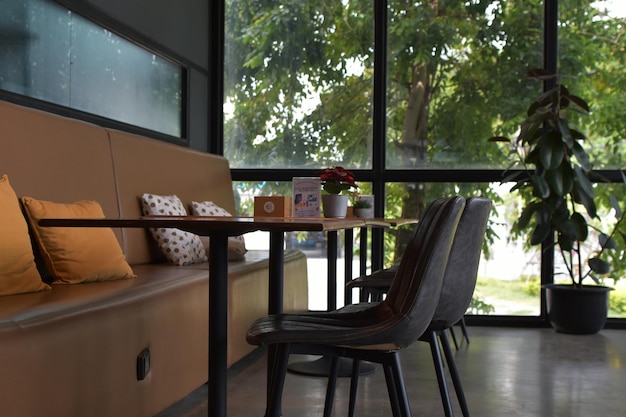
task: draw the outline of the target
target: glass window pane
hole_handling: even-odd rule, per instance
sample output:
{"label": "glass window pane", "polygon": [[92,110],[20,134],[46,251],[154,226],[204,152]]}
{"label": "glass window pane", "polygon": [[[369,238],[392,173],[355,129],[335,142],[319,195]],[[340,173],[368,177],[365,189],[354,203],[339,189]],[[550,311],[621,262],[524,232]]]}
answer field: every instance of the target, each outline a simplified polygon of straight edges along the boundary
{"label": "glass window pane", "polygon": [[9,91],[178,137],[182,135],[182,100],[183,68],[169,62],[49,0],[27,0],[18,2],[10,0],[0,0],[0,6],[3,11],[0,15],[0,88]]}
{"label": "glass window pane", "polygon": [[[437,197],[447,195],[484,196],[494,200],[494,207],[490,218],[478,274],[478,280],[474,297],[469,314],[479,314],[536,316],[540,315],[540,250],[536,247],[531,248],[526,245],[524,236],[518,238],[511,231],[513,223],[519,215],[520,200],[515,193],[509,193],[510,185],[465,183],[461,184],[441,183],[394,183],[386,186],[386,217],[419,217],[428,202]],[[387,267],[399,261],[405,245],[410,238],[414,227],[388,231],[385,238],[385,263]]]}
{"label": "glass window pane", "polygon": [[[316,232],[290,232],[285,234],[285,249],[301,250],[307,257],[309,304],[309,310],[323,311],[327,309],[327,296],[328,292],[327,271],[328,266],[327,259],[328,240],[326,233]],[[261,195],[280,195],[291,196],[291,182],[234,182],[238,204],[238,215],[254,215],[254,196]],[[352,277],[358,276],[360,272],[360,230],[353,230],[350,242],[346,240],[350,233],[338,232],[337,284],[336,291],[337,297],[336,306],[344,306],[346,267],[345,250],[346,244],[350,243],[353,249],[352,269],[353,273]],[[247,250],[269,250],[269,234],[264,231],[244,234]],[[353,300],[357,300],[355,291]]]}
{"label": "glass window pane", "polygon": [[181,69],[177,66],[76,15],[72,16],[72,54],[70,107],[149,129],[180,137],[181,133],[181,114],[182,110]]}
{"label": "glass window pane", "polygon": [[569,89],[571,93],[579,96],[586,100],[591,109],[590,115],[586,116],[571,112],[570,117],[574,122],[588,137],[595,168],[622,168],[626,160],[626,120],[623,116],[623,110],[626,106],[626,71],[626,59],[624,33],[626,26],[626,3],[617,0],[591,2],[580,0],[559,0],[559,70],[563,82]]}
{"label": "glass window pane", "polygon": [[499,134],[513,135],[529,103],[524,100],[525,91],[540,92],[542,87],[524,80],[527,69],[542,67],[542,44],[543,2],[538,0],[521,2],[409,2],[390,0],[388,17],[387,142],[387,168],[503,168],[508,166],[507,150],[486,141],[489,137]]}
{"label": "glass window pane", "polygon": [[224,151],[233,168],[314,168],[336,164],[352,168],[370,168],[372,163],[371,128],[371,111],[373,68],[373,29],[372,6],[370,2],[344,0],[340,2],[325,0],[280,2],[247,2],[227,0],[225,16],[225,116]]}
{"label": "glass window pane", "polygon": [[0,66],[0,88],[9,91],[62,105],[69,106],[70,74],[69,52],[70,48],[70,26],[71,13],[54,2],[35,0],[16,1],[12,0],[0,0]]}

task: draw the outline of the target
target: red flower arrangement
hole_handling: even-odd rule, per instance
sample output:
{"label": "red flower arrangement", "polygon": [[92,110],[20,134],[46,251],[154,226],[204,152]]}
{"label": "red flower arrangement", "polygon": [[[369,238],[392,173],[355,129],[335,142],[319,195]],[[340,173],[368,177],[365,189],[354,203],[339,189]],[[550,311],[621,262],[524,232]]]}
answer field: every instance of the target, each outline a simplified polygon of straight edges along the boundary
{"label": "red flower arrangement", "polygon": [[351,171],[347,170],[340,166],[332,166],[331,168],[327,168],[320,171],[320,177],[322,184],[322,189],[330,194],[341,194],[341,191],[359,188],[355,183],[355,176]]}

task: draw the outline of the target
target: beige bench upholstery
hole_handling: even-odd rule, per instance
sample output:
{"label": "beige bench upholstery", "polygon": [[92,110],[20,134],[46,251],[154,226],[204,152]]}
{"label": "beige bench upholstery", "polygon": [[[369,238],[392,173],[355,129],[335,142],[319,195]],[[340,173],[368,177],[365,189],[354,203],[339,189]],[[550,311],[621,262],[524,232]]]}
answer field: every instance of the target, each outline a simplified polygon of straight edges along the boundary
{"label": "beige bench upholstery", "polygon": [[[180,267],[166,264],[147,230],[124,229],[114,231],[136,275],[136,279],[72,285],[53,285],[50,291],[0,297],[0,400],[3,415],[15,417],[153,416],[206,382],[208,373],[208,263]],[[17,195],[65,203],[88,199],[99,201],[107,217],[136,217],[141,215],[140,194],[177,194],[183,202],[210,200],[231,212],[235,211],[229,164],[224,158],[191,150],[187,148],[101,127],[0,101],[0,175],[7,174]],[[229,262],[228,364],[232,365],[254,349],[244,340],[249,323],[267,313],[268,260],[266,251],[249,251],[243,261]],[[301,252],[292,251],[285,254],[285,311],[305,311],[308,303],[306,259]],[[145,348],[150,349],[151,370],[143,381],[138,381],[136,375],[136,356]]]}

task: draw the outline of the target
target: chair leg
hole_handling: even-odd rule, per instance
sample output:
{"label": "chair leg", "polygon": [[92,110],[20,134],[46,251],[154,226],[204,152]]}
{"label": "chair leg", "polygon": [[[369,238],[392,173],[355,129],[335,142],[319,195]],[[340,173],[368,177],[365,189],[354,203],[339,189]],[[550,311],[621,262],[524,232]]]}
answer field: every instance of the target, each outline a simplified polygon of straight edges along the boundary
{"label": "chair leg", "polygon": [[[450,399],[446,380],[444,372],[444,368],[437,335],[437,332],[433,331],[427,334],[428,343],[430,344],[432,356],[439,387],[442,402],[445,414],[446,417],[452,417],[453,413]],[[442,340],[446,337],[444,334]]]}
{"label": "chair leg", "polygon": [[452,352],[448,341],[444,334],[440,338],[448,367],[453,383],[458,400],[462,411],[463,417],[470,417],[470,415],[459,374],[455,362],[454,357]]}
{"label": "chair leg", "polygon": [[395,352],[391,354],[392,361],[391,368],[393,376],[394,384],[398,402],[400,407],[400,415],[404,417],[411,417],[411,413],[403,377],[398,353]]}
{"label": "chair leg", "polygon": [[397,391],[392,368],[391,365],[383,363],[383,367],[387,388],[393,417],[401,417],[400,408]]}
{"label": "chair leg", "polygon": [[464,337],[468,345],[470,342],[467,329],[464,318],[463,316],[459,322]]}
{"label": "chair leg", "polygon": [[355,409],[356,395],[358,386],[360,365],[360,360],[355,358],[353,361],[353,365],[351,377],[350,392],[349,404],[348,417],[353,417]]}
{"label": "chair leg", "polygon": [[452,326],[451,328],[450,326],[449,331],[456,349],[457,351],[459,348],[459,346],[457,340],[456,335]]}
{"label": "chair leg", "polygon": [[334,355],[331,359],[331,365],[329,374],[324,409],[323,417],[330,417],[332,413],[333,404],[336,385],[337,377],[338,379],[340,357]]}
{"label": "chair leg", "polygon": [[271,385],[268,394],[268,396],[265,417],[281,417],[282,411],[281,406],[282,396],[287,369],[289,353],[290,348],[289,344],[281,344],[277,346],[274,359],[270,378],[269,379]]}
{"label": "chair leg", "polygon": [[266,383],[268,388],[266,394],[266,403],[269,404],[271,396],[271,388],[273,385],[273,380],[275,373],[275,369],[277,361],[278,345],[273,344],[268,346],[267,348],[268,362],[268,366],[266,378]]}

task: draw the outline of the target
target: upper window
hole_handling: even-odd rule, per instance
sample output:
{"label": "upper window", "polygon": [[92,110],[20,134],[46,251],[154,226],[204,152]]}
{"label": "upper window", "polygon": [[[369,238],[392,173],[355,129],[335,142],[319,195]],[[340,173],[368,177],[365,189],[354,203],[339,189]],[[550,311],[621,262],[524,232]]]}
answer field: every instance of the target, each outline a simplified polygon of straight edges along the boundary
{"label": "upper window", "polygon": [[419,7],[413,2],[388,0],[387,91],[387,167],[395,169],[501,169],[510,165],[505,152],[486,140],[497,132],[501,134],[514,133],[527,105],[521,97],[529,89],[539,93],[541,84],[529,84],[523,77],[528,69],[542,67],[542,41],[543,9],[538,1],[510,2],[480,2],[476,1],[420,2]]}
{"label": "upper window", "polygon": [[572,112],[569,116],[587,137],[592,147],[592,156],[595,169],[612,169],[625,167],[626,159],[626,122],[623,114],[626,107],[626,73],[624,69],[626,65],[626,2],[616,0],[594,2],[592,7],[584,9],[581,4],[581,0],[559,0],[559,75],[572,94],[579,96],[589,104],[591,114],[583,115]]}
{"label": "upper window", "polygon": [[225,100],[224,153],[233,168],[314,168],[336,164],[352,168],[366,169],[372,167],[373,44],[374,40],[373,13],[370,2],[356,1],[297,0],[261,2],[227,0],[225,16]]}
{"label": "upper window", "polygon": [[169,135],[182,137],[182,90],[184,69],[132,43],[49,0],[33,0],[11,1],[3,0],[0,18],[0,89],[39,99]]}
{"label": "upper window", "polygon": [[[370,169],[372,165],[372,124],[374,36],[373,2],[316,0],[308,1],[247,2],[226,0],[225,47],[225,154],[234,168],[300,168],[325,166],[335,163],[358,169]],[[537,94],[542,87],[523,79],[527,69],[542,67],[542,0],[527,2],[410,2],[387,0],[386,149],[385,167],[390,169],[441,168],[500,169],[509,166],[509,160],[501,148],[487,141],[496,131],[503,133],[514,132],[527,104],[519,99],[519,92],[530,89]]]}

